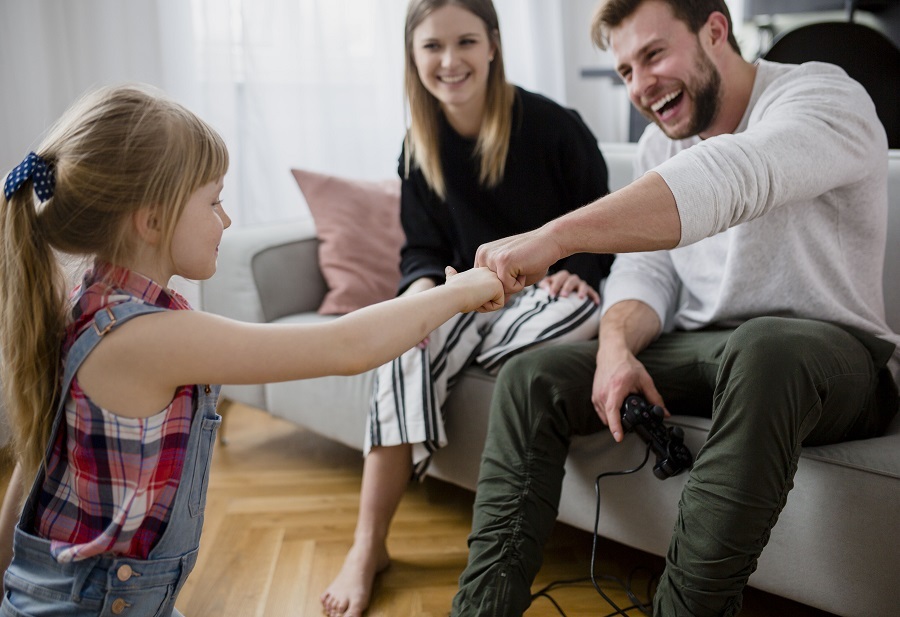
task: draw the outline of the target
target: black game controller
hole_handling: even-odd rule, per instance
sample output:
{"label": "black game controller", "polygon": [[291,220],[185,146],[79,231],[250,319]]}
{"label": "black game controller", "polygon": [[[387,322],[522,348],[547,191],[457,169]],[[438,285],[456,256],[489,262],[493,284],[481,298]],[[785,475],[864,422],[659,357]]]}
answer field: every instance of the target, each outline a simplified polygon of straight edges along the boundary
{"label": "black game controller", "polygon": [[627,396],[623,404],[621,418],[623,428],[626,433],[633,431],[650,446],[657,458],[657,462],[653,469],[654,476],[663,480],[678,474],[692,466],[693,460],[691,452],[683,443],[684,433],[680,427],[667,427],[663,424],[664,412],[660,406],[648,404],[641,396],[632,394]]}

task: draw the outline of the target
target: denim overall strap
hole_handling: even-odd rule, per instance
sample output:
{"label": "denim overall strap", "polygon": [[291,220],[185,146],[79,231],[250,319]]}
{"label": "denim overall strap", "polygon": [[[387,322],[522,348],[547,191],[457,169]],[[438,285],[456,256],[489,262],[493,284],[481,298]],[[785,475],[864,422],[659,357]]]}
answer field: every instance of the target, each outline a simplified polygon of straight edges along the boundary
{"label": "denim overall strap", "polygon": [[[146,314],[164,311],[164,309],[150,305],[134,302],[126,302],[102,309],[95,314],[93,325],[78,337],[67,354],[59,401],[43,461],[49,460],[58,431],[65,417],[65,402],[75,376],[84,361],[106,334],[132,318]],[[33,520],[34,506],[44,478],[43,466],[34,481],[18,525],[23,528]]]}
{"label": "denim overall strap", "polygon": [[[7,575],[7,590],[12,589],[13,595],[5,598],[0,610],[2,617],[30,614],[29,608],[45,611],[38,613],[79,617],[96,616],[164,617],[181,615],[174,607],[177,596],[196,560],[203,517],[211,451],[221,418],[214,412],[218,386],[195,386],[193,419],[180,484],[165,531],[147,560],[99,556],[72,563],[58,564],[50,554],[50,541],[29,534],[44,473],[38,474],[16,532],[15,557]],[[104,335],[135,316],[166,310],[137,302],[128,302],[100,310],[94,317],[94,323],[77,340],[68,354],[62,392],[67,393],[78,368]],[[51,445],[65,416],[63,395],[52,430]]]}

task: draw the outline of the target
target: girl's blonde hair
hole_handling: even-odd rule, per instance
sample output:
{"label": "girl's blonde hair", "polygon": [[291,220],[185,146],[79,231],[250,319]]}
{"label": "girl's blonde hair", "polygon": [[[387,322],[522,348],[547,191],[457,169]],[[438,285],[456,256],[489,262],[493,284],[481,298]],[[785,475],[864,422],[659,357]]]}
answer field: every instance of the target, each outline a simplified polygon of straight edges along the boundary
{"label": "girl's blonde hair", "polygon": [[228,168],[228,155],[223,140],[214,130],[188,110],[143,84],[102,88],[81,98],[56,123],[36,151],[56,175],[52,198],[37,204],[30,179],[8,199],[0,194],[0,310],[0,377],[12,429],[15,452],[27,479],[33,477],[41,463],[60,396],[61,350],[68,310],[66,283],[62,262],[63,255],[87,257],[125,265],[137,244],[130,222],[133,214],[141,208],[151,208],[162,227],[162,250],[170,254],[173,231],[190,196],[196,189],[222,177]]}
{"label": "girl's blonde hair", "polygon": [[485,112],[474,150],[480,161],[480,182],[486,187],[494,187],[503,179],[512,125],[512,109],[515,89],[506,81],[498,17],[491,0],[411,0],[408,6],[405,30],[405,86],[410,115],[410,125],[405,138],[405,173],[407,177],[412,166],[419,167],[430,187],[443,199],[446,195],[445,184],[440,157],[439,129],[440,103],[424,86],[420,80],[413,56],[413,33],[425,18],[435,10],[447,5],[457,5],[471,12],[482,20],[495,51],[488,75]]}

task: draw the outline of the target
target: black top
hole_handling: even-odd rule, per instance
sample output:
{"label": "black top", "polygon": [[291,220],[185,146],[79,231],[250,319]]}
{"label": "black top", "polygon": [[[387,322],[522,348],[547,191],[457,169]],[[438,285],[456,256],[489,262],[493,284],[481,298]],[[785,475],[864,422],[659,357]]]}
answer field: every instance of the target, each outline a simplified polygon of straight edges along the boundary
{"label": "black top", "polygon": [[[476,140],[460,137],[441,114],[440,127],[440,150],[447,195],[443,201],[431,190],[418,166],[411,169],[408,178],[404,178],[404,152],[400,156],[401,196],[401,221],[407,239],[401,253],[400,293],[417,278],[428,277],[439,283],[445,281],[444,268],[448,264],[460,271],[473,267],[476,250],[481,244],[534,229],[557,217],[608,194],[607,168],[594,136],[576,111],[564,108],[547,98],[516,87],[510,143],[504,176],[498,187],[486,188],[479,183],[480,162],[474,154]],[[608,275],[613,255],[576,254],[558,262],[549,271],[565,269],[578,275],[596,289],[601,279]]]}

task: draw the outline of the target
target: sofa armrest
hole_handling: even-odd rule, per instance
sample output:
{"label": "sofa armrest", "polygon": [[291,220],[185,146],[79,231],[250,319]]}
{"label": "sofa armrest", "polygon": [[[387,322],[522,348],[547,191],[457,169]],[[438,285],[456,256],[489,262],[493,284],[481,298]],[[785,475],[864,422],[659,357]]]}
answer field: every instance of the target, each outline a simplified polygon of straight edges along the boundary
{"label": "sofa armrest", "polygon": [[201,309],[245,322],[270,322],[286,315],[316,311],[327,289],[318,266],[318,242],[313,221],[296,222],[241,228],[227,231],[220,242],[217,274],[200,285]]}

